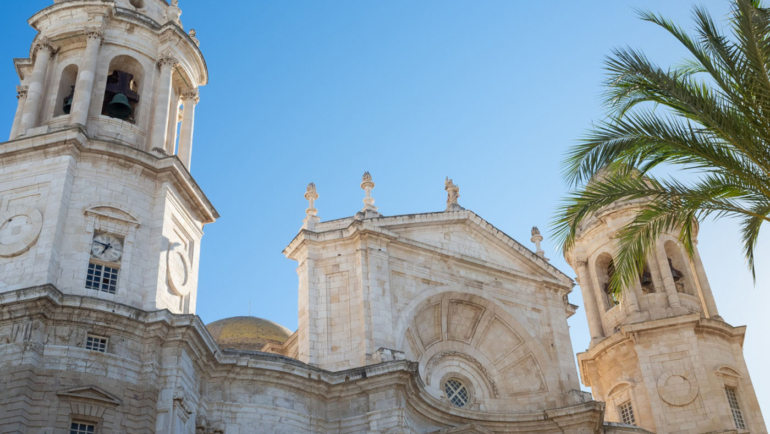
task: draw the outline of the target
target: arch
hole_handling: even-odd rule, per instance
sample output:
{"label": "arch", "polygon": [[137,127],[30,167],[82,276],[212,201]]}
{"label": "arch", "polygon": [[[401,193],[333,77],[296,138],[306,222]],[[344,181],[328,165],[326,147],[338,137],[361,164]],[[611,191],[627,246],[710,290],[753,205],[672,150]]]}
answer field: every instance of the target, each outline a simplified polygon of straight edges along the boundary
{"label": "arch", "polygon": [[134,226],[140,226],[141,222],[138,216],[125,207],[119,204],[106,202],[100,202],[96,203],[92,203],[84,208],[84,214],[93,214],[108,219],[116,220]]}
{"label": "arch", "polygon": [[74,97],[74,92],[77,81],[78,73],[79,69],[77,64],[72,63],[63,68],[60,76],[57,95],[54,103],[53,118],[70,114],[64,109],[65,99]]}
{"label": "arch", "polygon": [[132,109],[132,115],[126,121],[133,123],[139,118],[139,114],[143,107],[142,95],[150,95],[146,88],[147,80],[145,80],[147,75],[144,67],[138,60],[128,55],[123,54],[114,56],[111,60],[107,72],[107,82],[102,101],[101,115],[108,116],[107,107],[117,93],[108,89],[114,82],[123,78],[118,73],[126,74],[127,87],[131,94],[129,96],[129,103]]}
{"label": "arch", "polygon": [[606,252],[599,255],[595,261],[595,268],[597,279],[597,284],[601,290],[604,307],[604,311],[608,311],[619,304],[620,301],[618,295],[609,292],[609,284],[614,272],[614,264],[612,255]]}
{"label": "arch", "polygon": [[693,283],[690,271],[689,262],[685,258],[684,253],[678,243],[672,240],[666,240],[664,243],[664,248],[669,264],[670,269],[677,291],[683,293],[694,296],[696,293]]}
{"label": "arch", "polygon": [[[417,296],[405,307],[396,322],[397,338],[397,348],[408,346],[419,365],[418,371],[432,395],[440,395],[439,379],[449,372],[468,377],[476,390],[480,392],[478,396],[490,399],[516,399],[521,396],[542,396],[552,390],[559,390],[559,375],[546,351],[521,323],[492,297],[486,297],[483,290],[465,287],[461,290],[448,286],[433,289]],[[541,400],[532,400],[528,405],[535,406],[546,402],[545,398]]]}

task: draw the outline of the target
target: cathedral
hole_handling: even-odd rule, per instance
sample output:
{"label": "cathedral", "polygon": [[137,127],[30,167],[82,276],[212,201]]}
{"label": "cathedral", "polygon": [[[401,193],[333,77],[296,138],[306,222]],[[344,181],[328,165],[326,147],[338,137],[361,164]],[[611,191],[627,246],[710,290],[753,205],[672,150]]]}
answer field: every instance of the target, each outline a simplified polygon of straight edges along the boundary
{"label": "cathedral", "polygon": [[[699,255],[687,256],[673,232],[662,238],[638,281],[618,298],[607,290],[617,244],[613,234],[632,219],[638,203],[626,202],[604,209],[581,226],[576,246],[565,257],[576,273],[568,275],[551,265],[539,246],[543,236],[533,228],[534,252],[460,204],[458,186],[446,179],[446,211],[389,216],[380,213],[374,203],[375,180],[366,172],[361,181],[363,209],[351,217],[322,222],[314,205],[322,189],[310,184],[304,194],[309,204],[305,216],[282,253],[296,265],[299,298],[297,331],[254,317],[230,317],[207,325],[195,314],[202,229],[220,216],[190,173],[198,89],[208,83],[207,66],[194,30],[184,31],[178,0],[55,0],[28,20],[37,32],[27,58],[13,59],[19,77],[18,104],[9,139],[0,150],[0,433],[29,434],[312,434],[693,433],[768,433],[741,349],[747,328],[730,325],[721,318]],[[578,309],[568,300],[577,274],[592,340],[575,361],[567,321]]]}

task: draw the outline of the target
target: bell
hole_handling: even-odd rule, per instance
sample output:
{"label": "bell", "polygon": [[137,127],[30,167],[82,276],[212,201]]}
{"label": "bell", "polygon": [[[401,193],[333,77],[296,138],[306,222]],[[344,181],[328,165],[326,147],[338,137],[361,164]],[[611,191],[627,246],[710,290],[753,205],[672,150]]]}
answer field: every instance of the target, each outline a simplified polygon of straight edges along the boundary
{"label": "bell", "polygon": [[64,114],[65,114],[69,115],[71,111],[73,99],[72,97],[67,97],[64,102],[63,109]]}
{"label": "bell", "polygon": [[641,278],[641,282],[642,286],[652,284],[652,277],[650,272],[645,270],[642,275]]}
{"label": "bell", "polygon": [[671,259],[669,258],[668,260],[672,276],[675,282],[678,282],[684,278],[684,274],[680,271],[675,268],[673,264]]}
{"label": "bell", "polygon": [[111,102],[107,105],[107,109],[106,111],[108,116],[111,117],[120,119],[125,120],[130,118],[132,114],[132,109],[129,103],[127,96],[121,93],[117,93],[113,98]]}

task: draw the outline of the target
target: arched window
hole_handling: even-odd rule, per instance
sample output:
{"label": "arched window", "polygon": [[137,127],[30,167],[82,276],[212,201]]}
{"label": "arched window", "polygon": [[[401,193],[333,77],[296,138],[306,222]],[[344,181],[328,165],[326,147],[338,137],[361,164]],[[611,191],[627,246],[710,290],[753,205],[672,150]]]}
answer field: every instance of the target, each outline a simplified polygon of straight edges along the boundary
{"label": "arched window", "polygon": [[78,73],[78,66],[72,63],[63,69],[59,83],[58,91],[54,107],[54,113],[53,117],[56,117],[69,114],[74,96],[74,91],[76,84]]}
{"label": "arched window", "polygon": [[107,116],[131,122],[135,122],[140,108],[140,86],[144,78],[144,68],[134,59],[128,56],[118,56],[111,61],[108,74],[101,114]]}
{"label": "arched window", "polygon": [[610,291],[610,282],[615,271],[614,263],[612,258],[609,254],[605,253],[596,258],[596,273],[600,287],[604,295],[604,300],[605,310],[609,310],[620,303],[618,295]]}

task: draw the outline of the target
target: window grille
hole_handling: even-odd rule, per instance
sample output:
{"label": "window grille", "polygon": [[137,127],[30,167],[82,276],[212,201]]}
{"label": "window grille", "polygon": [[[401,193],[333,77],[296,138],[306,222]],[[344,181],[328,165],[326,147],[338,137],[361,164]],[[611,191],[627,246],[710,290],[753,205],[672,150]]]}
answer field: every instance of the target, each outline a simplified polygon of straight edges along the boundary
{"label": "window grille", "polygon": [[621,420],[624,424],[631,425],[635,425],[635,417],[632,405],[630,401],[624,403],[619,406],[619,411]]}
{"label": "window grille", "polygon": [[89,263],[86,282],[86,288],[106,292],[111,294],[115,294],[116,290],[118,275],[118,268],[111,267],[93,263]]}
{"label": "window grille", "polygon": [[70,429],[70,434],[91,434],[95,433],[95,425],[86,423],[72,422]]}
{"label": "window grille", "polygon": [[449,379],[445,384],[445,392],[447,397],[451,403],[458,407],[463,407],[467,405],[469,401],[470,397],[469,391],[465,385],[459,381],[455,379]]}
{"label": "window grille", "polygon": [[87,335],[86,349],[88,350],[102,352],[102,353],[106,352],[107,343],[108,339],[102,337]]}
{"label": "window grille", "polygon": [[732,415],[736,428],[745,431],[746,427],[739,404],[737,398],[736,391],[734,388],[726,387],[726,392]]}

